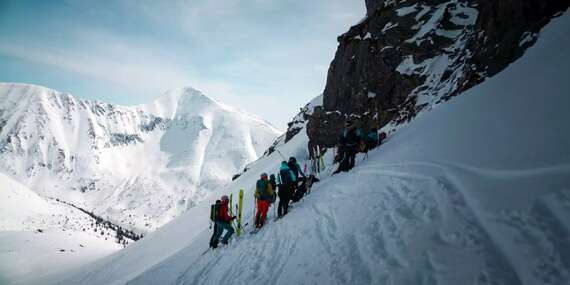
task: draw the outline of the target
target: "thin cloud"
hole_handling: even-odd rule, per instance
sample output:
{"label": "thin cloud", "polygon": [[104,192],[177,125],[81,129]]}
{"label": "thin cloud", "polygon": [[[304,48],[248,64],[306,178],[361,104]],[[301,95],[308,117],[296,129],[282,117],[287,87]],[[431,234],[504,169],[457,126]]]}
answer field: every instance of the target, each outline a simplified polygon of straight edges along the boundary
{"label": "thin cloud", "polygon": [[[98,2],[68,1],[64,8],[57,5],[46,5],[47,12],[41,23],[28,20],[39,18],[35,15],[17,15],[22,24],[4,28],[5,36],[0,39],[0,53],[9,58],[18,58],[82,75],[86,82],[96,78],[98,83],[108,82],[108,88],[120,88],[119,96],[129,96],[118,101],[136,104],[145,102],[172,88],[191,86],[226,103],[262,116],[282,128],[294,113],[312,97],[322,92],[326,78],[326,71],[336,48],[336,36],[345,31],[364,14],[363,0],[324,0],[306,1],[302,0],[280,1],[275,0],[181,1],[155,1],[143,0],[102,4]],[[97,98],[97,94],[82,94],[87,90],[74,86],[63,86],[76,95]],[[21,81],[33,82],[33,78],[22,78]],[[58,89],[58,81],[49,86]]]}

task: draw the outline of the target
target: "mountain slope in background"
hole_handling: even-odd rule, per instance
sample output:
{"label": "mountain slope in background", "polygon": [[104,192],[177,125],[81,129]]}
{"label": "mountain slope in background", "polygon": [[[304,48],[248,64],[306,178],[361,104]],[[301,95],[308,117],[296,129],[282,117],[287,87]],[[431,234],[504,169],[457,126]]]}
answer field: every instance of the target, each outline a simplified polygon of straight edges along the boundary
{"label": "mountain slope in background", "polygon": [[[371,152],[366,160],[359,156],[357,167],[349,173],[330,176],[331,164],[310,194],[282,220],[272,221],[257,234],[235,238],[230,245],[202,256],[211,233],[208,227],[209,201],[204,202],[134,245],[101,260],[71,275],[58,284],[381,284],[566,284],[570,282],[569,224],[570,206],[570,134],[564,131],[570,118],[567,108],[570,104],[569,90],[570,58],[566,54],[570,47],[570,15],[564,15],[548,25],[524,56],[501,73],[468,91],[465,95],[421,114],[408,125],[404,125],[377,150]],[[276,151],[250,165],[248,170],[217,195],[235,193],[242,187],[247,188],[244,209],[252,209],[254,184],[259,172],[276,172],[280,158]],[[276,147],[286,156],[295,155],[301,160],[308,157],[306,133],[301,132],[289,141]],[[244,220],[251,220],[252,212],[247,210]],[[331,161],[333,155],[328,151],[326,160]]]}
{"label": "mountain slope in background", "polygon": [[151,104],[128,107],[78,99],[70,95],[34,85],[0,83],[0,171],[10,176],[43,197],[56,198],[91,212],[122,226],[144,234],[166,223],[207,197],[210,192],[228,183],[233,174],[243,169],[246,164],[258,158],[279,134],[279,131],[261,119],[226,106],[191,88],[170,91]]}
{"label": "mountain slope in background", "polygon": [[102,257],[122,248],[117,241],[117,233],[112,229],[107,228],[86,213],[60,202],[43,198],[37,194],[4,174],[0,174],[0,284],[40,284],[45,278],[53,278],[61,273],[85,264]]}

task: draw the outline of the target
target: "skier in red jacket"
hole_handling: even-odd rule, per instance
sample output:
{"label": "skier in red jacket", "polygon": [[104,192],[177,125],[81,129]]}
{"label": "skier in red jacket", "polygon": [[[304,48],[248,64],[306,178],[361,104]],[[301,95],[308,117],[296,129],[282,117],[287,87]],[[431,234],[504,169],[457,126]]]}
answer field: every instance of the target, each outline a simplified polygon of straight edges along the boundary
{"label": "skier in red jacket", "polygon": [[212,247],[216,249],[218,242],[225,229],[227,231],[222,240],[222,244],[227,244],[229,239],[234,232],[234,230],[230,222],[237,217],[233,216],[230,216],[228,212],[229,210],[229,200],[228,196],[224,195],[221,199],[221,204],[218,212],[216,218],[216,224],[214,234],[212,238]]}

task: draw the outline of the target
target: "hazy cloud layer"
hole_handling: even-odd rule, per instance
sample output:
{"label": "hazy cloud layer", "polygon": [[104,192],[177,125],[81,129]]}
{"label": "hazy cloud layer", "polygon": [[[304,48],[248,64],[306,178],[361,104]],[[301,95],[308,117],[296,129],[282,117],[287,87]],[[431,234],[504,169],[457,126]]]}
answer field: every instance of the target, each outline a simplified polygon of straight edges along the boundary
{"label": "hazy cloud layer", "polygon": [[299,107],[323,91],[328,67],[337,46],[336,38],[364,15],[364,4],[362,0],[294,0],[154,1],[12,1],[0,0],[0,64],[0,81],[14,81],[41,84],[85,98],[104,100],[122,104],[137,104],[150,101],[169,89],[184,86],[192,86],[226,103],[260,115],[282,128]]}

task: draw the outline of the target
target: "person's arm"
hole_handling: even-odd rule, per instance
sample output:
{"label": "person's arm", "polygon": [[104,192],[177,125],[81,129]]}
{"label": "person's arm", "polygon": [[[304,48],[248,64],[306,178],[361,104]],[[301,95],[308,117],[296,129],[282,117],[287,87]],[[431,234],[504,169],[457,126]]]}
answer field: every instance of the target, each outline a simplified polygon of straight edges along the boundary
{"label": "person's arm", "polygon": [[299,172],[303,178],[306,178],[306,176],[303,171],[299,164],[297,162],[297,165],[296,165],[299,170]]}

